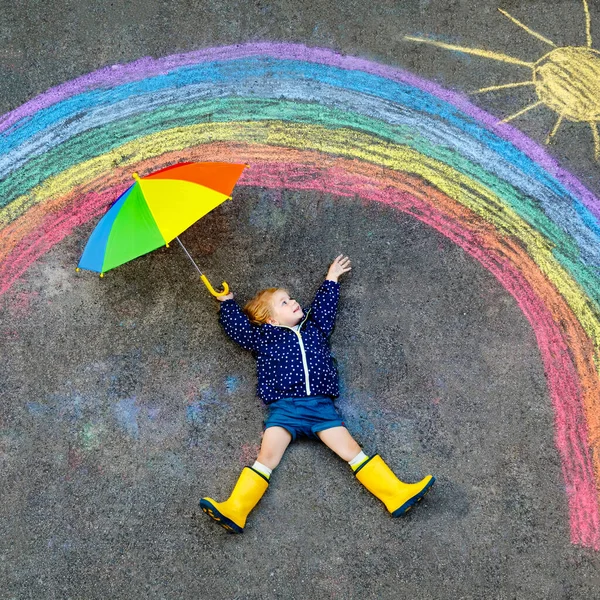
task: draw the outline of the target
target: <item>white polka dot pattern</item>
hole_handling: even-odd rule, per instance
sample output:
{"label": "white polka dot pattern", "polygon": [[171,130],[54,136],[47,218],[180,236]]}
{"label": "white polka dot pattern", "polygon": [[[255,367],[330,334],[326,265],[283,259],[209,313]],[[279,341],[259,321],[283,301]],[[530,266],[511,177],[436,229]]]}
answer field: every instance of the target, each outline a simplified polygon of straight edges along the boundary
{"label": "white polka dot pattern", "polygon": [[[230,338],[244,348],[253,352],[257,360],[257,391],[260,398],[267,404],[284,397],[306,397],[306,377],[300,345],[297,335],[291,328],[266,324],[258,326],[252,325],[235,300],[231,299],[220,303],[219,321]],[[311,395],[322,395],[334,397],[339,395],[338,376],[331,355],[327,339],[331,334],[335,321],[339,296],[339,283],[325,280],[317,292],[310,308],[306,312],[299,331],[302,338],[306,358]]]}

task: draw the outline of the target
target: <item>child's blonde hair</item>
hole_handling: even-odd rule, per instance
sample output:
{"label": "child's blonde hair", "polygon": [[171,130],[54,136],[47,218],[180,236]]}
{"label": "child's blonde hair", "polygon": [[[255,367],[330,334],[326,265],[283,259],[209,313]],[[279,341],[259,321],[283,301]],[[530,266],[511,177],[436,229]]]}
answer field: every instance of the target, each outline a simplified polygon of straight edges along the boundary
{"label": "child's blonde hair", "polygon": [[244,313],[247,315],[251,323],[255,325],[261,325],[267,323],[272,316],[271,311],[271,300],[274,293],[283,289],[272,287],[263,290],[257,293],[251,300],[247,302],[243,308]]}

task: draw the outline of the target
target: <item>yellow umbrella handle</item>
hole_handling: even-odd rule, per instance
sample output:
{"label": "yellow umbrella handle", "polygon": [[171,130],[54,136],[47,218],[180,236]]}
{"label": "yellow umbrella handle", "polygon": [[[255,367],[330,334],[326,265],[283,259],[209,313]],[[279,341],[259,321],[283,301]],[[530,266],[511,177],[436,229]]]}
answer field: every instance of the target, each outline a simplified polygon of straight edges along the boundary
{"label": "yellow umbrella handle", "polygon": [[222,282],[223,290],[218,292],[214,289],[209,281],[203,273],[200,278],[203,282],[209,291],[213,296],[223,296],[229,294],[229,287],[226,282]]}

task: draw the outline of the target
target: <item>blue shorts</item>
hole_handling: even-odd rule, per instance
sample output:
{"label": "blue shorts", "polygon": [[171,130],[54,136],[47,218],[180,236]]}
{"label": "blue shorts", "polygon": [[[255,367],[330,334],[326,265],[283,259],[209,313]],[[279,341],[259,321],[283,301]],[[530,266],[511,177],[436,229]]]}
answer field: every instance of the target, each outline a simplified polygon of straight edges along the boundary
{"label": "blue shorts", "polygon": [[311,438],[317,438],[316,433],[331,428],[345,425],[331,398],[323,396],[312,396],[297,398],[283,398],[268,405],[268,415],[264,425],[265,429],[275,426],[283,427],[290,433],[294,442],[299,434]]}

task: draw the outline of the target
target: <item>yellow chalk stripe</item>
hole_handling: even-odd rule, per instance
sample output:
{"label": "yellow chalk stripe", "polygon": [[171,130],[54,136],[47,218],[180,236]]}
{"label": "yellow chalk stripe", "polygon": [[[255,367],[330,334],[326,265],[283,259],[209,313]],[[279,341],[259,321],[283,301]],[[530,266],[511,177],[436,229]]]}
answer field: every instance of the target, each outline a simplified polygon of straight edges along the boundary
{"label": "yellow chalk stripe", "polygon": [[445,49],[457,51],[473,55],[491,59],[507,63],[533,68],[534,63],[524,61],[504,54],[481,49],[464,47],[440,42],[431,39],[408,36],[404,36],[405,40],[429,44],[438,47]]}
{"label": "yellow chalk stripe", "polygon": [[[402,172],[412,173],[421,177],[492,224],[509,239],[517,237],[527,249],[529,255],[565,299],[596,347],[600,344],[600,325],[598,312],[593,309],[585,292],[552,255],[552,244],[517,215],[510,207],[483,185],[476,182],[444,163],[426,156],[411,148],[384,141],[379,138],[347,128],[329,129],[320,126],[273,121],[204,123],[184,128],[175,128],[137,139],[101,156],[75,166],[47,180],[28,195],[19,197],[13,204],[22,208],[68,193],[76,186],[82,186],[114,168],[115,160],[126,166],[164,154],[211,142],[222,141],[273,145],[302,150],[314,150],[324,153],[361,160]],[[9,217],[5,209],[0,214],[0,221]]]}
{"label": "yellow chalk stripe", "polygon": [[549,144],[551,140],[555,135],[557,133],[558,129],[564,118],[561,114],[557,120],[553,128],[547,137],[545,141],[546,144]]}
{"label": "yellow chalk stripe", "polygon": [[596,122],[590,122],[590,126],[592,130],[593,140],[594,138],[595,159],[600,161],[600,136],[598,131],[598,127]]}
{"label": "yellow chalk stripe", "polygon": [[591,25],[591,19],[589,11],[589,7],[587,1],[588,0],[583,0],[584,9],[586,25],[585,30],[586,28],[586,38],[587,46],[590,47],[592,46]]}
{"label": "yellow chalk stripe", "polygon": [[538,106],[542,104],[541,100],[528,106],[514,114],[507,117],[500,122],[504,123],[507,123],[516,118]]}
{"label": "yellow chalk stripe", "polygon": [[469,93],[474,94],[485,93],[491,91],[495,91],[512,88],[529,86],[533,86],[536,84],[532,81],[525,81],[521,82],[490,86],[489,87],[481,88]]}
{"label": "yellow chalk stripe", "polygon": [[538,33],[534,31],[512,16],[507,12],[499,8],[498,7],[498,11],[518,26],[524,29],[528,33],[534,37],[556,48],[556,44],[547,38]]}

